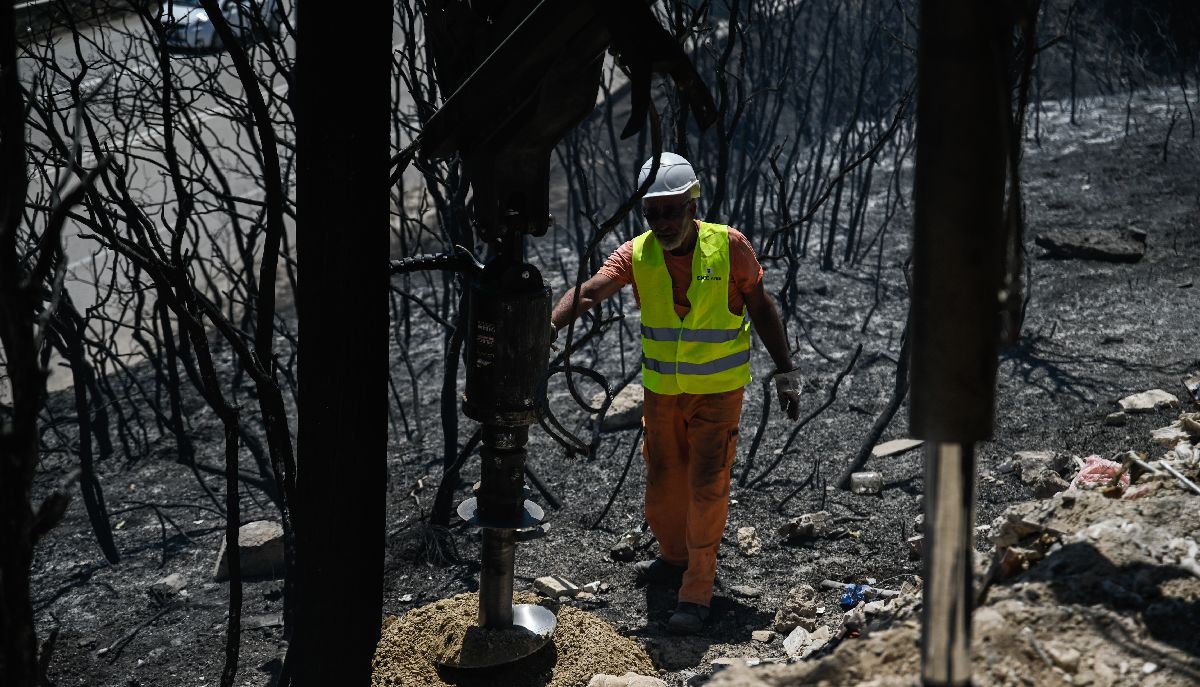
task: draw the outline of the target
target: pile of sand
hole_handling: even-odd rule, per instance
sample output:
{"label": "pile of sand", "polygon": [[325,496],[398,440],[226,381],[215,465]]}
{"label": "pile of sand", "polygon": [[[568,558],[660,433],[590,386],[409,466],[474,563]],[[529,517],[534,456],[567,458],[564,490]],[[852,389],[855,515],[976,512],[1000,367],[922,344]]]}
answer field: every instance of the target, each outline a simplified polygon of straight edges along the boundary
{"label": "pile of sand", "polygon": [[478,595],[463,594],[414,609],[402,616],[386,617],[374,661],[373,687],[440,687],[448,685],[510,685],[514,687],[583,687],[598,673],[621,675],[627,672],[649,675],[658,674],[640,644],[619,634],[606,622],[587,612],[524,594],[514,595],[514,603],[539,603],[557,614],[557,626],[551,643],[533,655],[509,665],[475,670],[457,670],[437,667],[438,657],[457,654],[470,627],[477,623]]}

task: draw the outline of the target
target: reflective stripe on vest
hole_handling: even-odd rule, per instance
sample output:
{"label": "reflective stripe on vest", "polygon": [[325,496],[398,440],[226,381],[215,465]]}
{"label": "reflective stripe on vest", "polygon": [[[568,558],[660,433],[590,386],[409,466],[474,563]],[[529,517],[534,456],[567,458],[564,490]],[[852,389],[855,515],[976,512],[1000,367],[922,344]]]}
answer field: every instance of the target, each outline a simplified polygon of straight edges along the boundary
{"label": "reflective stripe on vest", "polygon": [[697,221],[697,236],[692,255],[687,296],[691,308],[682,321],[675,310],[672,279],[661,246],[651,231],[634,238],[633,260],[634,278],[641,303],[641,328],[643,351],[643,384],[648,390],[661,394],[693,393],[698,394],[718,393],[743,387],[749,382],[750,334],[745,308],[739,313],[730,313],[728,300],[731,264],[728,227]]}
{"label": "reflective stripe on vest", "polygon": [[744,321],[742,326],[734,329],[705,329],[665,328],[655,328],[642,325],[641,332],[643,337],[657,341],[677,341],[719,343],[736,340],[741,333],[744,326]]}
{"label": "reflective stripe on vest", "polygon": [[750,351],[746,350],[704,363],[692,363],[682,362],[674,363],[661,361],[648,358],[643,358],[643,364],[646,368],[662,374],[673,374],[710,375],[729,370],[748,363],[750,359]]}

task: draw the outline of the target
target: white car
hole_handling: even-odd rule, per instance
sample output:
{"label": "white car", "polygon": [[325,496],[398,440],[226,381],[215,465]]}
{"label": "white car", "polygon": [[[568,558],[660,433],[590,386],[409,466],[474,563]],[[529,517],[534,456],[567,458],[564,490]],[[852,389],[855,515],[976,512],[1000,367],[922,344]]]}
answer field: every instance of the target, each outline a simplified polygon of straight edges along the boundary
{"label": "white car", "polygon": [[[216,50],[223,44],[208,13],[201,5],[200,0],[165,0],[158,18],[163,26],[165,43],[168,48],[192,50]],[[283,21],[283,8],[280,0],[218,0],[220,9],[239,40],[244,43],[258,41],[267,33],[278,37]]]}

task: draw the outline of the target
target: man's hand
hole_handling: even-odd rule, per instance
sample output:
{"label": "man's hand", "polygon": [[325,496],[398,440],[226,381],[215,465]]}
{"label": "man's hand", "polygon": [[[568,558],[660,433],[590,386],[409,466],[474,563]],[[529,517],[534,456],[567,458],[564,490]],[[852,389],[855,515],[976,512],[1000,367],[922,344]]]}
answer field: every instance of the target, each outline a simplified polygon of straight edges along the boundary
{"label": "man's hand", "polygon": [[801,373],[797,368],[787,372],[777,372],[773,374],[778,398],[783,409],[792,421],[798,420],[800,412],[800,395]]}

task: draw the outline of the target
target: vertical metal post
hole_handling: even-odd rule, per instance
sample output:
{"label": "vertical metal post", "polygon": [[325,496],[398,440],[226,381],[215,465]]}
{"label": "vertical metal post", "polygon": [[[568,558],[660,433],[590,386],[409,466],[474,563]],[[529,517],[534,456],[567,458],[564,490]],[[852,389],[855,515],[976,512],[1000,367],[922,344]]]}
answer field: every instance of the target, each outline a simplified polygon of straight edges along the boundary
{"label": "vertical metal post", "polygon": [[[521,521],[524,501],[524,468],[528,435],[527,426],[503,427],[484,425],[480,487],[477,493],[478,509],[481,520],[494,523],[515,523]],[[478,619],[481,627],[500,630],[513,625],[513,609],[512,602],[515,556],[515,530],[508,527],[492,527],[483,528],[482,537]]]}
{"label": "vertical metal post", "polygon": [[974,443],[990,437],[994,424],[995,386],[1005,254],[1003,219],[1011,117],[1007,66],[1011,49],[1011,25],[1002,3],[922,0],[920,14],[913,260],[911,435],[928,441],[925,470],[926,537],[921,679],[926,686],[970,685],[970,616],[973,602],[972,575],[975,475]]}
{"label": "vertical metal post", "polygon": [[484,529],[482,543],[478,622],[480,626],[492,629],[501,629],[511,627],[513,618],[512,600],[515,558],[515,534],[513,529]]}
{"label": "vertical metal post", "polygon": [[971,670],[970,653],[971,631],[970,615],[973,609],[973,537],[975,513],[974,473],[975,457],[973,444],[936,443],[925,446],[925,475],[926,493],[924,505],[926,528],[926,554],[924,558],[925,597],[923,606],[922,679],[926,686],[965,685],[970,684]]}

